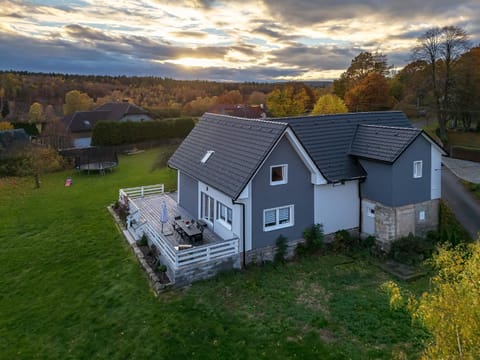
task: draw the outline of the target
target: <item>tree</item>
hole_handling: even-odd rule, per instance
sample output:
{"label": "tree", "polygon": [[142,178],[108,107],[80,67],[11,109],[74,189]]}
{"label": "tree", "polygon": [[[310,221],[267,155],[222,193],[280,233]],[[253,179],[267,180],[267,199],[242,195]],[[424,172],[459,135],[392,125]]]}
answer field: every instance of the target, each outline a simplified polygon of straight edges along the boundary
{"label": "tree", "polygon": [[16,158],[16,168],[17,170],[16,175],[21,176],[33,176],[34,178],[36,188],[40,188],[40,175],[42,174],[59,170],[63,167],[63,158],[54,150],[50,148],[34,146],[34,144],[21,149],[14,154]]}
{"label": "tree", "polygon": [[239,90],[230,90],[232,91],[224,92],[222,95],[218,96],[217,101],[218,104],[229,104],[234,105],[239,104],[243,104],[243,97],[240,92]]}
{"label": "tree", "polygon": [[58,117],[53,106],[50,104],[45,108],[44,115],[45,121],[49,123],[54,122],[58,120]]}
{"label": "tree", "polygon": [[345,103],[350,111],[354,112],[363,111],[378,111],[391,109],[393,103],[393,99],[390,93],[389,83],[385,77],[378,73],[372,73],[368,75],[360,82],[348,91],[345,95]]}
{"label": "tree", "polygon": [[480,331],[480,243],[476,242],[467,246],[463,245],[453,249],[443,246],[438,249],[438,254],[434,255],[432,262],[437,271],[430,281],[431,290],[423,294],[418,300],[410,294],[406,294],[393,282],[385,283],[384,287],[390,295],[390,304],[392,308],[402,308],[408,299],[407,309],[415,320],[420,321],[432,335],[432,341],[424,351],[422,359],[480,359],[480,344],[478,340]]}
{"label": "tree", "polygon": [[266,98],[266,94],[262,92],[258,91],[254,91],[249,95],[248,100],[248,104],[253,105],[260,105],[265,104]]}
{"label": "tree", "polygon": [[372,73],[377,73],[385,76],[389,73],[389,68],[387,64],[387,56],[379,53],[362,52],[353,59],[352,58],[351,64],[347,70],[341,75],[340,79],[334,81],[334,93],[341,98],[344,98],[346,92],[361,81],[367,76]]}
{"label": "tree", "polygon": [[294,116],[304,114],[308,109],[308,105],[310,102],[310,98],[304,86],[295,86],[292,84],[288,84],[277,88],[267,95],[266,100],[268,111],[275,117]]}
{"label": "tree", "polygon": [[34,102],[30,107],[28,115],[28,119],[30,123],[39,123],[43,121],[44,119],[43,109],[43,105],[37,102]]}
{"label": "tree", "polygon": [[0,121],[0,131],[9,130],[13,130],[14,128],[14,127],[10,122],[4,121]]}
{"label": "tree", "polygon": [[85,93],[81,92],[77,90],[73,90],[66,93],[65,98],[65,103],[63,106],[64,115],[68,115],[76,111],[88,111],[93,107],[94,103],[92,99]]}
{"label": "tree", "polygon": [[[430,66],[431,84],[434,96],[437,115],[439,125],[440,135],[441,139],[446,139],[446,125],[448,113],[448,106],[451,101],[450,96],[450,91],[452,87],[452,73],[454,64],[460,55],[468,49],[468,35],[465,30],[458,27],[449,26],[442,28],[436,27],[427,31],[417,39],[417,45],[413,50],[413,59],[427,62]],[[439,70],[443,70],[443,81],[441,80]]]}
{"label": "tree", "polygon": [[213,96],[215,97],[198,97],[194,100],[191,101],[185,105],[183,110],[187,115],[196,116],[200,116],[214,106],[217,102],[217,97]]}
{"label": "tree", "polygon": [[312,111],[312,114],[327,114],[346,113],[348,110],[343,100],[337,96],[333,94],[327,94],[320,97],[317,101]]}

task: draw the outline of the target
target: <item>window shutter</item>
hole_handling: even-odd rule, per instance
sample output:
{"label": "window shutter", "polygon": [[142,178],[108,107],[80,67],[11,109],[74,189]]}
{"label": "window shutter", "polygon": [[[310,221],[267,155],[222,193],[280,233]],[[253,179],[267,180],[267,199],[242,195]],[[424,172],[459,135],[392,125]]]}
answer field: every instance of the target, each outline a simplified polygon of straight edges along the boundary
{"label": "window shutter", "polygon": [[276,211],[274,210],[267,210],[269,211],[265,211],[265,225],[275,225],[276,223]]}
{"label": "window shutter", "polygon": [[288,207],[286,208],[280,208],[279,211],[279,223],[281,224],[289,222],[290,218],[290,208]]}

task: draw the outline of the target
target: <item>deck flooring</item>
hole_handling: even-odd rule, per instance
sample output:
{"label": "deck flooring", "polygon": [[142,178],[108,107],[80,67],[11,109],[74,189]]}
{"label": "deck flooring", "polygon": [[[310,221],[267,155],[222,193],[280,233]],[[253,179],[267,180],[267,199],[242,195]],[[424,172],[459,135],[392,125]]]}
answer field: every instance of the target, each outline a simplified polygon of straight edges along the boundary
{"label": "deck flooring", "polygon": [[[172,246],[172,247],[183,244],[189,244],[174,230],[172,225],[176,216],[180,216],[184,219],[196,219],[184,209],[178,205],[175,198],[176,194],[167,193],[146,196],[141,198],[135,198],[131,199],[139,209],[141,215],[140,218],[140,223],[148,222],[154,230]],[[203,231],[203,240],[191,245],[195,246],[209,244],[224,241],[220,237],[207,228]],[[162,232],[161,212],[162,204],[165,201],[167,207],[168,219],[167,223],[163,224],[163,230]]]}

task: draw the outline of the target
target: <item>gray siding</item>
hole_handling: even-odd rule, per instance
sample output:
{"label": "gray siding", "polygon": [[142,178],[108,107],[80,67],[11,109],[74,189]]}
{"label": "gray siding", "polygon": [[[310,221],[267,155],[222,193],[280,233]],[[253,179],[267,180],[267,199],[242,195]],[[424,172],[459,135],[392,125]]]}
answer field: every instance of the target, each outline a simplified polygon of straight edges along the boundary
{"label": "gray siding", "polygon": [[[418,137],[397,160],[393,165],[393,206],[401,206],[409,204],[414,204],[430,200],[431,190],[430,191],[431,181],[431,145],[424,137]],[[413,178],[413,162],[417,160],[423,160],[422,178]]]}
{"label": "gray siding", "polygon": [[[423,137],[419,136],[393,164],[379,162],[367,160],[360,160],[361,164],[367,172],[367,177],[365,181],[362,185],[362,198],[368,199],[379,202],[387,206],[396,207],[411,204],[419,203],[430,199],[430,186],[431,170],[430,144]],[[413,162],[418,160],[423,160],[423,169],[421,178],[413,178]]]}
{"label": "gray siding", "polygon": [[178,171],[179,181],[179,204],[193,216],[193,217],[198,218],[198,181],[187,175]]}
{"label": "gray siding", "polygon": [[[285,137],[283,137],[254,177],[252,181],[252,248],[254,249],[275,244],[275,242],[279,235],[285,236],[290,240],[295,240],[302,237],[302,233],[307,227],[312,225],[314,220],[314,189],[311,183],[311,174],[290,143]],[[294,205],[294,226],[271,231],[263,232],[263,210],[287,205]],[[288,164],[288,183],[274,186],[270,185],[270,165]]]}

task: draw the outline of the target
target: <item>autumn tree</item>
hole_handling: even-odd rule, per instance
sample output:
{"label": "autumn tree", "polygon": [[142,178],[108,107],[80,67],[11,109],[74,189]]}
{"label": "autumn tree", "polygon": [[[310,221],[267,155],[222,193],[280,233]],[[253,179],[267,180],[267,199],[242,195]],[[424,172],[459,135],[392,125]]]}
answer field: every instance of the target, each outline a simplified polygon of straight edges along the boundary
{"label": "autumn tree", "polygon": [[64,115],[68,115],[76,111],[88,111],[93,107],[94,103],[92,99],[85,93],[81,92],[77,90],[73,90],[66,93],[65,98],[65,103],[63,106]]}
{"label": "autumn tree", "polygon": [[264,92],[258,91],[253,91],[249,96],[247,102],[248,104],[253,105],[260,105],[265,104],[266,99],[266,95]]}
{"label": "autumn tree", "polygon": [[10,122],[4,121],[0,121],[0,131],[11,130],[15,129],[14,128],[14,127]]}
{"label": "autumn tree", "polygon": [[417,39],[417,44],[413,51],[413,58],[417,60],[422,60],[427,62],[430,66],[431,84],[434,97],[441,139],[446,139],[446,125],[448,117],[448,113],[451,102],[451,95],[454,66],[460,55],[464,53],[469,47],[468,35],[465,30],[459,27],[451,26],[441,28],[437,27],[430,29]]}
{"label": "autumn tree", "polygon": [[334,80],[334,93],[341,98],[344,98],[346,93],[353,87],[360,82],[371,73],[376,73],[385,76],[388,74],[389,70],[387,63],[387,56],[379,53],[362,52],[353,59],[352,58],[351,64],[345,72],[341,74],[340,79]]}
{"label": "autumn tree", "polygon": [[309,95],[305,86],[296,86],[293,84],[288,84],[277,88],[267,95],[266,100],[266,104],[269,112],[275,117],[294,116],[303,114],[309,111],[309,105],[311,102],[311,98]]}
{"label": "autumn tree", "polygon": [[43,121],[44,120],[43,105],[37,102],[34,102],[30,107],[28,114],[28,121],[31,123],[39,123]]}
{"label": "autumn tree", "polygon": [[327,114],[346,113],[348,110],[343,100],[337,96],[333,94],[327,94],[320,97],[317,101],[312,111],[312,114]]}
{"label": "autumn tree", "polygon": [[418,320],[432,334],[432,340],[423,353],[422,359],[480,359],[480,344],[478,340],[480,331],[480,242],[467,245],[462,245],[453,249],[445,246],[439,248],[437,254],[433,257],[432,261],[437,273],[431,278],[430,283],[431,290],[425,293],[418,299],[401,289],[397,284],[390,282],[384,284],[383,288],[387,290],[390,296],[390,304],[393,309],[401,308],[407,304],[407,309],[414,319]]}
{"label": "autumn tree", "polygon": [[389,83],[385,77],[378,73],[371,73],[365,77],[365,78],[352,88],[345,94],[345,103],[349,110],[353,112],[366,111],[378,111],[391,109],[393,103],[393,99],[390,93]]}
{"label": "autumn tree", "polygon": [[217,102],[217,97],[199,97],[189,102],[184,106],[183,110],[185,114],[192,116],[200,116],[214,106]]}
{"label": "autumn tree", "polygon": [[219,96],[218,95],[217,102],[219,104],[229,104],[234,105],[239,104],[243,104],[243,97],[240,92],[239,90],[230,90],[232,91],[225,92]]}

